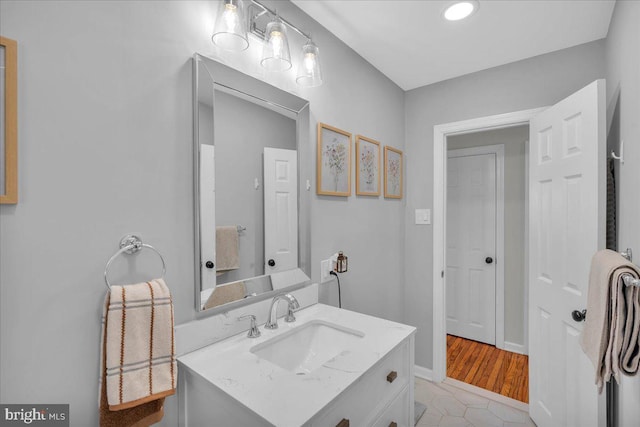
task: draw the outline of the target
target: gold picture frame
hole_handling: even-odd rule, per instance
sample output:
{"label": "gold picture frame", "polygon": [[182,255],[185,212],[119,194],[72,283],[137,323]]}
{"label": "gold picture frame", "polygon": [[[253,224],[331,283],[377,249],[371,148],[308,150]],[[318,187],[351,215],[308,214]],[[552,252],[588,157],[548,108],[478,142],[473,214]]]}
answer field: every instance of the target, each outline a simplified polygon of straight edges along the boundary
{"label": "gold picture frame", "polygon": [[403,195],[403,153],[401,150],[386,146],[384,148],[384,171],[385,175],[384,182],[384,197],[387,198],[402,199]]}
{"label": "gold picture frame", "polygon": [[14,204],[18,203],[17,146],[17,41],[0,36],[0,71],[4,71],[0,75],[0,105],[4,118],[0,121],[2,125],[0,131],[0,204]]}
{"label": "gold picture frame", "polygon": [[373,196],[377,197],[381,194],[380,187],[381,150],[379,142],[361,135],[356,135],[356,166],[355,170],[356,182],[356,195],[369,196]]}
{"label": "gold picture frame", "polygon": [[346,197],[351,196],[351,133],[345,131],[323,123],[318,123],[317,132],[317,195],[341,196]]}

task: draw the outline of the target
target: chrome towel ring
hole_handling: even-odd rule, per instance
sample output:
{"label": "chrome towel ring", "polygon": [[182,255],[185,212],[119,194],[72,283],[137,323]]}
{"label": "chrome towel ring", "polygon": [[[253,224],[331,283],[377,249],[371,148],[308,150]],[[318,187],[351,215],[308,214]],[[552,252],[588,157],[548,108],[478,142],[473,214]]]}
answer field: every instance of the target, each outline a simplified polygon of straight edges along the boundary
{"label": "chrome towel ring", "polygon": [[152,250],[159,256],[162,263],[162,278],[164,278],[166,271],[166,266],[164,258],[159,251],[150,245],[143,243],[140,237],[132,234],[130,234],[123,237],[120,242],[120,250],[113,255],[108,261],[105,268],[104,275],[105,282],[108,289],[111,290],[111,285],[108,280],[107,276],[109,267],[116,257],[122,254],[133,254],[138,252],[143,248],[147,248]]}

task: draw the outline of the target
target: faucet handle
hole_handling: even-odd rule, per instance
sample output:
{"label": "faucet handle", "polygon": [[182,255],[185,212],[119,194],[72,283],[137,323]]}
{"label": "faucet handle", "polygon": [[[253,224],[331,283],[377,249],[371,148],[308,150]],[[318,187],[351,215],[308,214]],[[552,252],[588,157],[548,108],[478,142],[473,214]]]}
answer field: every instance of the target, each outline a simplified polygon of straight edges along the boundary
{"label": "faucet handle", "polygon": [[261,332],[259,330],[257,326],[256,320],[256,316],[254,315],[248,314],[250,315],[243,315],[237,318],[239,321],[243,320],[250,319],[250,328],[247,334],[247,337],[252,338],[256,338],[261,336]]}

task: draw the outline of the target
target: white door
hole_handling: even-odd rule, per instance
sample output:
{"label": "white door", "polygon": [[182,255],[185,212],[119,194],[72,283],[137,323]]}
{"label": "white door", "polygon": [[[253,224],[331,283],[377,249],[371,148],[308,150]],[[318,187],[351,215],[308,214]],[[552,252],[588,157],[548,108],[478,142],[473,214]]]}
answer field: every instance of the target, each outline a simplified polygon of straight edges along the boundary
{"label": "white door", "polygon": [[447,245],[446,294],[447,333],[458,336],[495,345],[496,259],[496,154],[473,154],[478,149],[448,150],[447,175],[447,220],[446,241]]}
{"label": "white door", "polygon": [[297,192],[298,188],[297,169],[297,150],[276,149],[266,147],[264,151],[264,184],[265,274],[294,269],[298,267],[298,243]]}
{"label": "white door", "polygon": [[588,427],[603,426],[605,411],[598,407],[604,399],[599,399],[594,381],[594,368],[580,348],[579,337],[583,324],[572,320],[571,311],[585,309],[591,255],[604,246],[605,229],[605,81],[598,80],[538,115],[530,123],[530,208],[529,267],[530,291],[529,310],[530,416],[539,427],[572,426]]}
{"label": "white door", "polygon": [[[200,262],[201,268],[201,290],[216,288],[216,272],[215,268],[216,252],[216,239],[215,232],[216,228],[215,217],[215,150],[213,145],[200,144],[200,213],[200,250],[201,258]],[[207,267],[207,263],[211,263],[211,267]]]}

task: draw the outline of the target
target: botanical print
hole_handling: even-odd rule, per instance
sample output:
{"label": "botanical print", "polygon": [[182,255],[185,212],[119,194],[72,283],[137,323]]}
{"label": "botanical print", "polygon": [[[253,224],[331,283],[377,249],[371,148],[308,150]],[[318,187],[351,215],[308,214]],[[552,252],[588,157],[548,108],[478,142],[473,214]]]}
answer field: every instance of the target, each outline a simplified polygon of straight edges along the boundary
{"label": "botanical print", "polygon": [[321,195],[344,196],[349,196],[351,192],[350,186],[351,162],[351,134],[325,124],[319,123],[318,128],[317,175],[317,193]]}
{"label": "botanical print", "polygon": [[400,159],[392,159],[394,160],[389,160],[388,165],[388,170],[390,189],[391,194],[397,194],[399,190],[400,180]]}
{"label": "botanical print", "polygon": [[327,145],[323,154],[325,160],[324,163],[331,173],[333,177],[333,182],[334,186],[333,191],[338,192],[338,186],[340,179],[347,168],[346,159],[347,161],[347,151],[345,145],[341,144],[335,136],[331,143]]}
{"label": "botanical print", "polygon": [[356,194],[368,196],[379,196],[380,192],[380,146],[378,142],[359,135],[356,138]]}
{"label": "botanical print", "polygon": [[374,180],[376,176],[377,170],[377,165],[375,162],[375,157],[374,152],[372,148],[365,145],[362,149],[360,159],[360,166],[361,176],[364,178],[365,188],[370,191],[374,190],[373,186]]}
{"label": "botanical print", "polygon": [[385,175],[384,196],[388,198],[402,198],[403,188],[403,156],[402,151],[387,146],[384,149]]}

